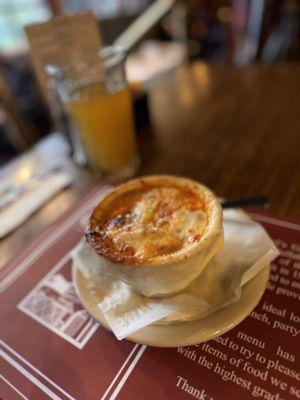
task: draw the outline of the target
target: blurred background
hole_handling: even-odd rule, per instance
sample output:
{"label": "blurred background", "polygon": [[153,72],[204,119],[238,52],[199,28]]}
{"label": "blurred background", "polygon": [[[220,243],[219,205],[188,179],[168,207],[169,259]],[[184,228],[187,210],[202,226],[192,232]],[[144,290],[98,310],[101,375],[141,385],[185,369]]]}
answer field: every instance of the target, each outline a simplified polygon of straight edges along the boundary
{"label": "blurred background", "polygon": [[[127,72],[133,87],[135,82],[146,82],[146,86],[150,87],[157,77],[163,78],[165,71],[192,60],[201,59],[209,63],[229,63],[241,68],[251,63],[262,63],[269,64],[300,59],[300,0],[186,0],[173,2],[162,17],[154,21],[138,43],[131,49],[127,67]],[[32,66],[24,26],[35,23],[46,21],[53,16],[74,13],[89,9],[93,11],[99,23],[99,30],[104,44],[112,44],[133,21],[152,5],[153,1],[146,0],[0,0],[0,166],[15,155],[27,149],[34,143],[55,129],[53,118],[40,92]]]}

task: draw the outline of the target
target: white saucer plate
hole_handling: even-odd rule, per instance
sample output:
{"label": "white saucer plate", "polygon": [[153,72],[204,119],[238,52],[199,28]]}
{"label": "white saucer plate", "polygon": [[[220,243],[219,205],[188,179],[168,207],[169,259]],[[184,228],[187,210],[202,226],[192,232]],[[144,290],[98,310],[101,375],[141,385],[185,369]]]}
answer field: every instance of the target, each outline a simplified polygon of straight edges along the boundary
{"label": "white saucer plate", "polygon": [[[203,342],[221,335],[229,331],[245,319],[258,304],[266,288],[269,277],[270,266],[266,265],[253,279],[243,286],[241,297],[238,301],[208,316],[198,320],[178,324],[162,325],[151,325],[143,328],[126,338],[133,342],[158,347],[173,347],[193,345]],[[77,293],[82,304],[91,315],[104,327],[109,330],[110,329],[103,314],[97,305],[100,301],[100,293],[99,296],[99,301],[97,301],[97,292],[91,293],[88,287],[86,279],[78,268],[73,265],[73,280]]]}

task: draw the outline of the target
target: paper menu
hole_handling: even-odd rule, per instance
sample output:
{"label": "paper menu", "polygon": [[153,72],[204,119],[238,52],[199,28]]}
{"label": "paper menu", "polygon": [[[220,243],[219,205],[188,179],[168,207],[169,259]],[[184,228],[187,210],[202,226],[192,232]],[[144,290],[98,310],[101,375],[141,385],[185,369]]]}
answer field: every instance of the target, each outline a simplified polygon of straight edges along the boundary
{"label": "paper menu", "polygon": [[45,232],[0,274],[1,299],[0,354],[0,398],[5,399],[71,399],[194,399],[217,400],[252,399],[287,400],[299,398],[300,338],[299,291],[300,251],[300,225],[268,215],[254,212],[255,219],[262,222],[283,253],[273,264],[269,287],[259,305],[248,318],[234,329],[220,338],[195,346],[184,348],[167,349],[151,348],[124,340],[120,342],[93,320],[79,304],[71,281],[70,252],[82,235],[82,228],[91,208],[104,190],[95,188],[83,201]]}
{"label": "paper menu", "polygon": [[81,13],[57,16],[46,22],[27,26],[25,29],[29,43],[33,63],[43,94],[48,101],[49,95],[47,86],[48,78],[45,68],[47,64],[53,64],[57,66],[69,66],[74,56],[78,60],[84,60],[92,54],[98,54],[101,47],[101,40],[98,22],[92,12],[86,11]]}

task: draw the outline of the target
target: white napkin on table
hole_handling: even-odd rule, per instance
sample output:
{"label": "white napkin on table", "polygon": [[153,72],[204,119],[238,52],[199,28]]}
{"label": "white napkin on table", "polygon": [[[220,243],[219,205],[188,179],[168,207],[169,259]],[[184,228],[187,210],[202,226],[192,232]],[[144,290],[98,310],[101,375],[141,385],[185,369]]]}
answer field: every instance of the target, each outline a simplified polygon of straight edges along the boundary
{"label": "white napkin on table", "polygon": [[0,209],[0,239],[19,226],[26,220],[36,211],[56,194],[71,183],[71,178],[68,173],[61,171],[53,171],[44,177],[31,189],[27,190],[15,199],[14,201]]}
{"label": "white napkin on table", "polygon": [[261,225],[253,221],[243,212],[235,210],[224,210],[224,227],[225,243],[223,249],[212,259],[198,278],[187,288],[182,292],[169,298],[159,299],[148,298],[138,294],[127,284],[112,276],[105,266],[101,264],[101,260],[84,240],[75,248],[72,256],[74,265],[79,268],[86,278],[92,294],[94,289],[97,294],[95,298],[111,329],[117,338],[121,340],[138,330],[153,323],[167,323],[182,322],[201,318],[240,299],[241,288],[279,254],[277,249],[270,238]]}

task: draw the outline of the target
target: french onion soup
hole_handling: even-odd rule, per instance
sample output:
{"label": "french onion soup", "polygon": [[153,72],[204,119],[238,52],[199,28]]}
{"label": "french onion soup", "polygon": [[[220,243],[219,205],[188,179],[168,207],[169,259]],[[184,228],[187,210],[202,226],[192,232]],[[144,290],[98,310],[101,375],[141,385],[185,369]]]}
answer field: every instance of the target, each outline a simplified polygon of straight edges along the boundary
{"label": "french onion soup", "polygon": [[198,276],[211,258],[220,248],[223,242],[222,219],[222,210],[219,202],[213,193],[203,185],[185,178],[166,176],[151,176],[130,181],[116,188],[103,198],[92,212],[86,232],[87,241],[111,271],[146,296],[165,296],[182,290]]}

